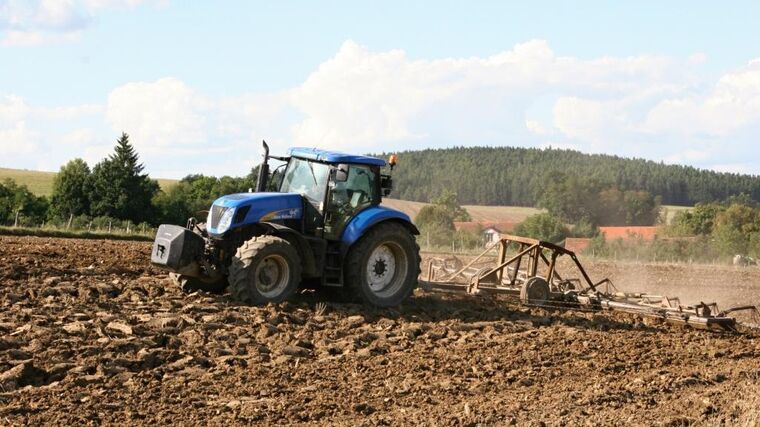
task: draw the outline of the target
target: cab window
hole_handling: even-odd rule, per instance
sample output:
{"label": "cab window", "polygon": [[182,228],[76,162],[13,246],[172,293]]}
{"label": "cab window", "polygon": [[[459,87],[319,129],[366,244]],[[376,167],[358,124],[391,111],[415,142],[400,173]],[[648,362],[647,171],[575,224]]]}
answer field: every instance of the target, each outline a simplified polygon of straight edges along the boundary
{"label": "cab window", "polygon": [[376,170],[370,167],[350,164],[346,182],[334,182],[329,197],[329,217],[325,225],[327,235],[331,238],[339,238],[340,234],[348,221],[357,213],[366,207],[380,202]]}
{"label": "cab window", "polygon": [[296,158],[291,158],[284,175],[280,188],[280,192],[291,192],[300,194],[307,198],[315,207],[320,207],[323,202],[329,174],[329,165]]}
{"label": "cab window", "polygon": [[334,195],[334,199],[348,208],[353,211],[374,203],[378,201],[378,197],[376,175],[372,169],[368,167],[357,165],[350,165],[346,182],[336,182],[332,191]]}

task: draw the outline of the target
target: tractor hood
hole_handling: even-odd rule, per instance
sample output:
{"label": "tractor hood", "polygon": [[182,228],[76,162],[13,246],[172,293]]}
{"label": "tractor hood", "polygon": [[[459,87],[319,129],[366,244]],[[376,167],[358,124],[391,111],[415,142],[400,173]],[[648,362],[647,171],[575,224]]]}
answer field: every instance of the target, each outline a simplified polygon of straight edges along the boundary
{"label": "tractor hood", "polygon": [[220,235],[231,229],[244,225],[268,221],[291,219],[298,219],[302,218],[303,203],[301,194],[290,193],[262,192],[260,193],[242,193],[223,196],[214,201],[207,219],[207,231],[213,235]]}

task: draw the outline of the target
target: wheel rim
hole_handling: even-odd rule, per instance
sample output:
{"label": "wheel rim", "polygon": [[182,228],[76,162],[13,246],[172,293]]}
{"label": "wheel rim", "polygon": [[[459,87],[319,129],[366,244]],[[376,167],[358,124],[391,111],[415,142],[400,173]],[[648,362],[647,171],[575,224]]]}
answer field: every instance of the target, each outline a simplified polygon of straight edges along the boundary
{"label": "wheel rim", "polygon": [[377,246],[371,253],[367,261],[366,268],[366,281],[369,288],[375,295],[382,297],[390,296],[396,293],[402,287],[406,277],[407,267],[407,256],[405,251],[398,244],[391,242],[386,242]]}
{"label": "wheel rim", "polygon": [[257,265],[254,278],[257,291],[263,296],[267,298],[276,298],[286,289],[289,281],[290,269],[288,264],[284,257],[274,254],[266,257]]}

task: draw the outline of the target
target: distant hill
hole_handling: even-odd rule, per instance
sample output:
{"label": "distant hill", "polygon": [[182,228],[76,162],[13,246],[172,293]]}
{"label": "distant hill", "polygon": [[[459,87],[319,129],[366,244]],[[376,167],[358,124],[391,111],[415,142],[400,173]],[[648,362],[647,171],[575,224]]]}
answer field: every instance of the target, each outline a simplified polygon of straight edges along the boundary
{"label": "distant hill", "polygon": [[56,174],[55,172],[34,171],[14,169],[0,168],[0,181],[10,178],[18,184],[22,184],[27,186],[31,192],[38,196],[51,196],[53,180]]}
{"label": "distant hill", "polygon": [[426,202],[446,188],[456,192],[462,205],[535,206],[548,176],[557,172],[596,179],[624,190],[644,190],[662,197],[662,204],[692,206],[698,202],[724,200],[733,195],[746,193],[756,201],[760,201],[760,177],[756,176],[717,172],[678,165],[669,165],[652,161],[607,155],[587,154],[571,150],[504,147],[459,147],[444,149],[430,149],[397,153],[400,161],[394,171],[394,198]]}
{"label": "distant hill", "polygon": [[[0,181],[8,178],[13,179],[18,185],[26,185],[35,195],[42,196],[50,196],[52,193],[53,181],[57,173],[56,172],[38,171],[25,170],[4,168],[0,168]],[[157,179],[162,189],[166,189],[177,183],[179,180],[165,179]]]}

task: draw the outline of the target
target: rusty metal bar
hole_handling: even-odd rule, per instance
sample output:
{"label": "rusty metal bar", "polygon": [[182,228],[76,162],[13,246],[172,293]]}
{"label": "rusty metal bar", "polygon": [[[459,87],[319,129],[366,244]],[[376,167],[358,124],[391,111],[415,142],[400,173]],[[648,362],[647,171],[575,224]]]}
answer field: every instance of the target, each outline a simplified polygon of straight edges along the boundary
{"label": "rusty metal bar", "polygon": [[520,258],[535,248],[535,246],[531,246],[516,255],[508,260],[504,262],[493,268],[486,273],[479,276],[484,278],[504,268],[511,263]]}
{"label": "rusty metal bar", "polygon": [[452,280],[463,272],[470,267],[484,256],[494,247],[502,241],[495,242],[484,250],[484,251],[475,258],[468,263],[459,270],[454,273],[450,276],[441,280],[447,281]]}

